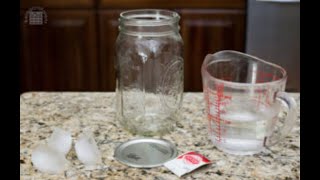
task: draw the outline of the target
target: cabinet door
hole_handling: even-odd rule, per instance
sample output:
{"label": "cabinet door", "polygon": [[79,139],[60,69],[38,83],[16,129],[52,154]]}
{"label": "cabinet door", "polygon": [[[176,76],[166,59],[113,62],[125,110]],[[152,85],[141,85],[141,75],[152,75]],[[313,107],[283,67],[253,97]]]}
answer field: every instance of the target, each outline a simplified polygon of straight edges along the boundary
{"label": "cabinet door", "polygon": [[176,8],[178,9],[187,8],[235,8],[244,9],[246,4],[246,0],[187,0],[189,1],[183,0],[135,0],[133,4],[133,0],[99,0],[98,6],[104,8],[116,8],[125,9],[130,8],[128,9],[150,8],[172,9]]}
{"label": "cabinet door", "polygon": [[121,12],[121,10],[101,10],[99,13],[100,36],[99,38],[100,40],[100,66],[99,66],[101,74],[101,80],[102,90],[107,91],[115,91],[115,68],[114,63],[116,60],[116,56],[115,47],[116,41],[118,34],[118,19]]}
{"label": "cabinet door", "polygon": [[63,90],[96,90],[99,86],[97,55],[96,27],[93,11],[81,10],[46,10],[47,22],[41,25],[31,25],[27,22],[24,23],[25,11],[21,11],[21,35],[20,39],[21,47],[20,69],[21,91],[48,90],[46,91]]}
{"label": "cabinet door", "polygon": [[20,3],[20,7],[23,9],[28,9],[34,7],[43,7],[44,9],[49,8],[57,8],[61,9],[66,8],[93,8],[95,4],[95,0],[21,0]]}
{"label": "cabinet door", "polygon": [[181,18],[181,32],[184,42],[185,78],[185,91],[202,91],[201,72],[201,66],[204,59],[207,54],[211,54],[221,50],[231,50],[244,51],[245,19],[245,10],[226,10],[204,9],[194,10],[184,9],[179,11]]}

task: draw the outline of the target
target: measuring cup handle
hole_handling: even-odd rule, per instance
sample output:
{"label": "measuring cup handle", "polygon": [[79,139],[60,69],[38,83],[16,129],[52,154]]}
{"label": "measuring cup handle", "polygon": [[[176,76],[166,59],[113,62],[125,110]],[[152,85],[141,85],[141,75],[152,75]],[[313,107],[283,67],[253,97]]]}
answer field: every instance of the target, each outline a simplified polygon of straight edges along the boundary
{"label": "measuring cup handle", "polygon": [[[293,97],[292,97],[285,92],[278,92],[276,95],[276,100],[280,101],[288,110],[287,112],[287,116],[285,118],[284,123],[280,130],[279,131],[279,135],[275,137],[272,137],[267,144],[267,146],[271,146],[276,144],[280,141],[287,135],[289,134],[293,127],[296,121],[297,113],[297,104]],[[276,119],[279,120],[280,118]]]}

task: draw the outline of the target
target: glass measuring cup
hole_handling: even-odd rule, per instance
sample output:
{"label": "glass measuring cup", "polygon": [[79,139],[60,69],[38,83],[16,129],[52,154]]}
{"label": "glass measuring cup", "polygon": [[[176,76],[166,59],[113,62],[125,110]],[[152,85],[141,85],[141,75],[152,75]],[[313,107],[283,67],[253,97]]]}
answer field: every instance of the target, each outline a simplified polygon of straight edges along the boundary
{"label": "glass measuring cup", "polygon": [[[274,145],[284,138],[291,130],[296,120],[297,106],[294,99],[284,92],[287,78],[286,71],[280,66],[267,62],[255,57],[235,51],[226,50],[211,54],[206,56],[201,68],[204,94],[206,107],[206,113],[208,121],[208,126],[209,136],[215,146],[219,149],[230,154],[241,155],[250,155],[260,152],[265,147]],[[281,117],[283,110],[286,112],[286,117]]]}

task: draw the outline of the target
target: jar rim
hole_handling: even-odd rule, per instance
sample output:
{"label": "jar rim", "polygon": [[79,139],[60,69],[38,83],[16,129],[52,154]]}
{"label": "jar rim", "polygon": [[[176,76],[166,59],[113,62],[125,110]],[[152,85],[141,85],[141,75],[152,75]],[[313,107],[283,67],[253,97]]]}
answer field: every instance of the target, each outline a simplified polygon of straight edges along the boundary
{"label": "jar rim", "polygon": [[127,25],[138,26],[158,26],[174,24],[180,20],[180,17],[178,13],[173,11],[162,9],[133,9],[135,10],[130,10],[121,12],[119,20],[121,24]]}

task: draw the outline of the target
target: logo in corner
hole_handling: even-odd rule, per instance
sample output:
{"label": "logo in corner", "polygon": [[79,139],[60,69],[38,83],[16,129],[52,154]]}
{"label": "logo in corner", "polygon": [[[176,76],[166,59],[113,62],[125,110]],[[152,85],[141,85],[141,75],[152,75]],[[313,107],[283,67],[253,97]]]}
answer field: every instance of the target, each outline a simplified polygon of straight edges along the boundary
{"label": "logo in corner", "polygon": [[42,25],[47,23],[47,14],[43,7],[32,7],[27,10],[24,17],[24,23],[28,23],[30,25]]}

